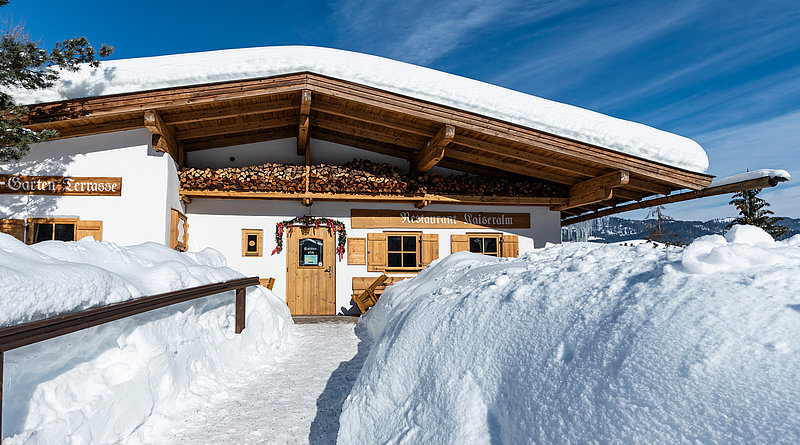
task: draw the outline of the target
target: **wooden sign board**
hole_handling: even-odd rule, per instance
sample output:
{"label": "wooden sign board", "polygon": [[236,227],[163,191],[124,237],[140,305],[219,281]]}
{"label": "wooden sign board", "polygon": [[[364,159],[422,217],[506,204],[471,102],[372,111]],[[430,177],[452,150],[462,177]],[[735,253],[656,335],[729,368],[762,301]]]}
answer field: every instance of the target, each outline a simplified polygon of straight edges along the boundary
{"label": "wooden sign board", "polygon": [[351,209],[351,228],[442,228],[446,229],[479,228],[504,229],[530,228],[530,213],[495,213],[462,211],[444,212],[395,210]]}
{"label": "wooden sign board", "polygon": [[46,176],[0,175],[0,194],[50,195],[83,196],[121,196],[122,177],[80,177]]}

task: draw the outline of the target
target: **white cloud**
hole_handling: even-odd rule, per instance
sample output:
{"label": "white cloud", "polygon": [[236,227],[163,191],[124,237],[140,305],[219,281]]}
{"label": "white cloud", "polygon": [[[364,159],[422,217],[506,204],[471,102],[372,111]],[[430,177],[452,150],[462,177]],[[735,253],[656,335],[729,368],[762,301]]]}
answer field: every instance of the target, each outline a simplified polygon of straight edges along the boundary
{"label": "white cloud", "polygon": [[508,1],[464,0],[456,2],[437,0],[409,0],[400,2],[360,0],[344,0],[334,5],[335,13],[334,18],[338,31],[341,46],[421,65],[429,65],[440,58],[456,50],[479,44],[486,34],[547,18],[579,5],[578,2],[553,2],[533,3],[522,0]]}

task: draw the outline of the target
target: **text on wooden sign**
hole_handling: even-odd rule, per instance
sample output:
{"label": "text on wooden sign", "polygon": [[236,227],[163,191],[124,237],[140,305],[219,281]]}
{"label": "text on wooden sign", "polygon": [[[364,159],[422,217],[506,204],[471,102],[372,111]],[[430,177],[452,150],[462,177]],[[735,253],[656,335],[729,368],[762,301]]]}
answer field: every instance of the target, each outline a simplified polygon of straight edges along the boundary
{"label": "text on wooden sign", "polygon": [[351,209],[351,227],[356,228],[493,228],[497,229],[510,228],[530,228],[530,213],[496,213],[463,211],[449,212],[394,210]]}
{"label": "text on wooden sign", "polygon": [[121,196],[122,177],[80,177],[46,176],[0,175],[0,194],[56,195],[87,196]]}

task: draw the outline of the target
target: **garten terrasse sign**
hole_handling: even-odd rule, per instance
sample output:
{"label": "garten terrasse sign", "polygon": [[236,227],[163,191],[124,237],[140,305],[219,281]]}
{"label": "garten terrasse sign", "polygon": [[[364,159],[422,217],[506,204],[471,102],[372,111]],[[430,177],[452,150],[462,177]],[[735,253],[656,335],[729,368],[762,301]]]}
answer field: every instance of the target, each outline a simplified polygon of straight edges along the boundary
{"label": "garten terrasse sign", "polygon": [[81,196],[121,196],[122,177],[80,177],[46,176],[0,175],[0,194],[52,195]]}
{"label": "garten terrasse sign", "polygon": [[497,229],[512,228],[530,228],[530,213],[496,213],[463,211],[449,212],[394,210],[351,209],[351,227],[356,228],[489,228]]}

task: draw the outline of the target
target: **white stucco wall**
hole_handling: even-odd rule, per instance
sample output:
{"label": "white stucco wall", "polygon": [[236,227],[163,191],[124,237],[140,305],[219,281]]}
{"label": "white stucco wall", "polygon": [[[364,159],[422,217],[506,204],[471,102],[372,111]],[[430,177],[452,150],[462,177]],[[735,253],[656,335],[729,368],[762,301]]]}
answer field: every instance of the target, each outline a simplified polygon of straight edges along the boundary
{"label": "white stucco wall", "polygon": [[122,196],[54,196],[32,195],[0,195],[0,218],[57,217],[78,217],[85,220],[103,220],[103,239],[124,245],[152,241],[163,243],[168,242],[170,206],[181,210],[178,195],[176,165],[168,155],[154,151],[150,146],[151,134],[145,129],[126,131],[66,139],[32,146],[28,155],[20,162],[0,164],[0,173],[6,174],[101,177],[122,177]]}
{"label": "white stucco wall", "polygon": [[[383,229],[353,229],[350,224],[350,209],[390,209],[416,211],[412,203],[372,203],[316,202],[310,207],[304,207],[299,202],[285,201],[215,200],[197,199],[186,207],[189,220],[189,249],[194,250],[211,247],[223,253],[228,259],[229,266],[249,276],[270,277],[276,278],[274,291],[281,296],[286,296],[286,246],[280,254],[270,255],[275,246],[275,225],[281,221],[308,214],[337,219],[345,224],[348,237],[366,238],[367,233],[380,233]],[[472,232],[505,233],[518,235],[520,253],[529,251],[536,247],[543,247],[546,242],[558,243],[560,239],[559,214],[546,208],[534,207],[500,206],[429,205],[423,211],[455,211],[531,213],[531,229],[511,229],[505,232],[489,229],[426,229],[408,230],[439,234],[439,257],[450,255],[450,235]],[[337,312],[351,307],[352,278],[358,276],[380,276],[379,272],[367,272],[367,265],[348,265],[346,254],[344,259],[336,262],[336,304]],[[262,229],[264,234],[263,257],[241,257],[241,229]],[[385,230],[400,231],[405,230],[391,228]]]}

